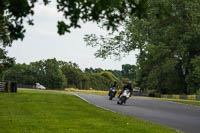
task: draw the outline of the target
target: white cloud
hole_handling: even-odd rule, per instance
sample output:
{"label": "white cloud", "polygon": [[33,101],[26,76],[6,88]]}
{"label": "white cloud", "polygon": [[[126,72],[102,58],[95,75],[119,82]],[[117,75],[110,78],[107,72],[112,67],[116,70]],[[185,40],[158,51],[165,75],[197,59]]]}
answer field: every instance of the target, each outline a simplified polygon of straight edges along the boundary
{"label": "white cloud", "polygon": [[45,37],[43,36],[48,37],[53,37],[57,36],[57,33],[54,31],[48,31],[48,29],[40,28],[39,27],[35,28],[29,29],[29,32],[33,34],[31,35],[37,36],[39,36],[42,37],[40,36]]}
{"label": "white cloud", "polygon": [[60,17],[61,19],[62,15],[62,14],[57,12],[56,6],[54,4],[53,6],[51,5],[46,6],[37,4],[34,10],[36,15],[42,15],[43,17],[56,18],[54,17],[59,18]]}

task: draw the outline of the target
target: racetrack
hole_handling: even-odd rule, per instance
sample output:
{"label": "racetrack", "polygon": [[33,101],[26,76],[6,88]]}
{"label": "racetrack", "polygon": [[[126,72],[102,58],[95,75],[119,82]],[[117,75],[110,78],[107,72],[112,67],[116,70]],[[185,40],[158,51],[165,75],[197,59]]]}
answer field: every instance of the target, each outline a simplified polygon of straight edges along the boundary
{"label": "racetrack", "polygon": [[103,108],[111,110],[115,112],[132,116],[144,119],[145,120],[149,121],[163,125],[182,131],[186,133],[200,133],[200,107],[196,106],[182,104],[168,101],[160,100],[156,100],[139,97],[131,97],[127,102],[125,105],[118,105],[117,102],[117,98],[114,98],[111,102],[108,98],[108,96],[95,95],[87,94],[82,94],[78,93],[80,94],[75,94],[77,95],[88,102],[92,104],[94,104]]}

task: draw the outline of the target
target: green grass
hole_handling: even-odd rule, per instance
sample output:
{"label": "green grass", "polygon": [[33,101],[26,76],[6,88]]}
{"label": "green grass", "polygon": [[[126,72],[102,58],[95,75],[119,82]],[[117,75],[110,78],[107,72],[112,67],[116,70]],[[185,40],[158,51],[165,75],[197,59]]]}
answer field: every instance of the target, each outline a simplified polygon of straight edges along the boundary
{"label": "green grass", "polygon": [[104,110],[96,107],[87,103],[75,96],[71,95],[63,94],[63,92],[46,91],[34,90],[27,90],[23,89],[16,93],[0,93],[0,133],[174,133],[177,131],[159,125],[148,122],[143,121],[138,119]]}
{"label": "green grass", "polygon": [[200,106],[200,101],[195,100],[191,100],[179,99],[174,99],[166,98],[162,98],[148,97],[143,97],[149,99],[161,100],[165,100],[175,102],[186,104],[191,105]]}
{"label": "green grass", "polygon": [[65,88],[65,91],[70,92],[81,93],[85,94],[89,94],[102,95],[108,95],[108,91],[92,90],[85,90],[75,89],[71,89],[67,88],[66,90]]}
{"label": "green grass", "polygon": [[187,104],[191,105],[200,106],[200,101],[190,100],[176,99],[162,99],[165,100],[176,102]]}

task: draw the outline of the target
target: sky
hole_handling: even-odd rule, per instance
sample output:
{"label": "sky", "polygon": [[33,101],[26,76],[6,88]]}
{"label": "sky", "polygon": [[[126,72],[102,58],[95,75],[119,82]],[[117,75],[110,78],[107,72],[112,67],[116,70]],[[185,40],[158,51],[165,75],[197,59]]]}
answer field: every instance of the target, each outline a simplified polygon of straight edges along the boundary
{"label": "sky", "polygon": [[22,41],[15,41],[11,47],[7,49],[9,57],[15,57],[17,63],[28,63],[36,61],[55,58],[63,61],[77,63],[81,69],[89,68],[89,67],[106,69],[110,69],[115,70],[113,69],[121,70],[122,64],[136,64],[136,57],[134,52],[123,58],[119,61],[116,61],[115,58],[109,59],[105,59],[97,58],[93,55],[98,49],[86,46],[86,42],[84,42],[83,38],[85,34],[107,35],[108,31],[106,30],[100,29],[97,24],[91,22],[85,23],[87,24],[82,24],[80,29],[71,29],[71,33],[67,33],[63,36],[59,36],[57,33],[57,29],[56,25],[58,20],[63,20],[62,14],[58,13],[56,9],[56,3],[52,3],[47,6],[43,6],[43,4],[37,4],[34,10],[35,12],[33,17],[34,21],[34,26],[25,25],[26,30],[25,37]]}

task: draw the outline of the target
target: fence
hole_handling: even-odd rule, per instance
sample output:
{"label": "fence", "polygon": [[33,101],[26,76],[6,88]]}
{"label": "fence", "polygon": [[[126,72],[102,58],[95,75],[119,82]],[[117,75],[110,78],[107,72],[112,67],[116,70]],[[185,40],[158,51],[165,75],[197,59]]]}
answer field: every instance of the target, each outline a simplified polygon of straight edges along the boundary
{"label": "fence", "polygon": [[15,82],[8,81],[6,82],[0,82],[0,92],[17,92],[17,83]]}
{"label": "fence", "polygon": [[30,85],[18,84],[17,87],[20,88],[27,88],[34,89],[35,87],[35,85]]}
{"label": "fence", "polygon": [[196,100],[200,101],[200,95],[161,95],[161,98],[166,98],[179,99],[192,100]]}
{"label": "fence", "polygon": [[6,82],[0,82],[0,92],[5,92]]}

